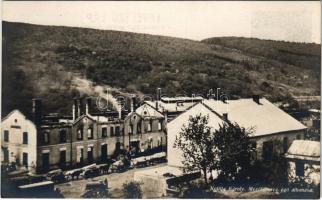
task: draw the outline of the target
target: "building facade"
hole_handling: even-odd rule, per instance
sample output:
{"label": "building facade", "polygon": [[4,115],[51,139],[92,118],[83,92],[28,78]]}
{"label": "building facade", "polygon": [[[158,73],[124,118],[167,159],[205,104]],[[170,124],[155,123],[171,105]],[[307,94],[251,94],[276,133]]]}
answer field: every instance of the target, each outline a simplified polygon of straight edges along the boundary
{"label": "building facade", "polygon": [[251,139],[256,148],[256,157],[259,159],[270,159],[274,153],[281,154],[285,154],[293,140],[304,138],[304,134],[306,131],[306,127],[298,121],[265,99],[259,99],[258,95],[252,99],[245,99],[221,101],[217,101],[212,99],[203,101],[193,106],[178,116],[168,123],[168,161],[169,165],[178,166],[182,166],[181,161],[183,159],[181,151],[173,146],[175,139],[181,130],[183,125],[187,125],[190,116],[195,116],[200,114],[209,116],[209,126],[216,130],[221,124],[228,122],[235,123],[249,130]]}
{"label": "building facade", "polygon": [[14,110],[6,116],[6,117],[2,119],[1,126],[1,148],[2,160],[1,158],[2,163],[7,164],[14,162],[19,167],[17,168],[24,167],[28,168],[32,171],[36,166],[37,161],[36,157],[37,153],[37,132],[36,127],[33,122],[29,120],[18,110]]}
{"label": "building facade", "polygon": [[37,154],[38,168],[46,171],[47,170],[58,167],[62,168],[72,166],[80,166],[96,162],[104,162],[118,153],[123,148],[124,120],[120,119],[116,119],[108,121],[100,121],[89,115],[86,114],[79,117],[72,123],[60,125],[45,125],[40,128],[39,142]]}
{"label": "building facade", "polygon": [[166,134],[167,136],[166,124],[166,120],[163,114],[162,114],[149,105],[145,104],[135,110],[135,112],[130,113],[125,119],[125,124],[124,128],[126,135],[125,140],[126,148],[128,148],[132,151],[136,152],[140,152],[153,149],[159,149],[159,151],[166,150],[167,141]]}
{"label": "building facade", "polygon": [[133,106],[129,113],[120,112],[116,114],[93,115],[90,111],[91,101],[87,100],[86,105],[82,105],[80,100],[74,100],[72,117],[61,117],[43,116],[41,112],[41,99],[33,99],[33,120],[29,121],[18,111],[14,111],[2,120],[2,153],[3,161],[10,162],[13,160],[22,165],[29,167],[33,166],[39,172],[45,172],[52,169],[77,167],[97,162],[107,162],[109,159],[116,158],[121,152],[128,151],[135,153],[157,150],[158,151],[164,150],[166,146],[166,121],[163,115],[155,110],[150,106],[144,105],[136,109]]}

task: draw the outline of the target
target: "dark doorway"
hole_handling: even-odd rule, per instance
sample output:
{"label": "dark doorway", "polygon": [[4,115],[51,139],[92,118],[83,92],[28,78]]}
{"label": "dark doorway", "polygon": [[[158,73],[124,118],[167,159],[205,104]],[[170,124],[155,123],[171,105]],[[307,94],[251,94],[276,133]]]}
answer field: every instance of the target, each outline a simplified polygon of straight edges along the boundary
{"label": "dark doorway", "polygon": [[151,150],[153,147],[153,140],[151,139],[149,139],[148,144],[148,148],[146,149]]}
{"label": "dark doorway", "polygon": [[102,146],[101,144],[101,161],[105,162],[106,161],[107,161],[108,152],[107,151],[107,144],[103,144]]}
{"label": "dark doorway", "polygon": [[296,169],[296,176],[302,176],[300,177],[304,176],[304,163],[302,161],[298,161],[294,164],[296,164],[295,171]]}
{"label": "dark doorway", "polygon": [[48,171],[49,169],[49,153],[43,153],[42,155],[42,159],[43,169],[44,171]]}
{"label": "dark doorway", "polygon": [[284,137],[283,140],[283,152],[286,153],[288,149],[288,137]]}
{"label": "dark doorway", "polygon": [[28,165],[28,153],[23,153],[23,165],[27,167]]}
{"label": "dark doorway", "polygon": [[65,167],[66,163],[66,150],[61,150],[60,153],[60,165],[61,167]]}
{"label": "dark doorway", "polygon": [[80,150],[80,165],[82,165],[84,161],[84,156],[83,158],[84,153],[83,155],[84,151],[82,147]]}
{"label": "dark doorway", "polygon": [[3,149],[4,163],[9,163],[9,153],[7,148],[3,148],[2,151]]}
{"label": "dark doorway", "polygon": [[121,143],[120,142],[116,142],[115,146],[115,150],[113,155],[112,158],[117,158],[118,154],[119,155],[121,151]]}
{"label": "dark doorway", "polygon": [[262,153],[263,159],[267,159],[265,160],[272,158],[273,153],[273,149],[274,145],[273,146],[273,141],[266,141],[268,142],[263,142],[263,149]]}
{"label": "dark doorway", "polygon": [[93,161],[93,147],[88,147],[87,156],[88,163],[92,163]]}
{"label": "dark doorway", "polygon": [[120,142],[116,142],[115,151],[118,152],[120,151],[121,147],[121,143]]}

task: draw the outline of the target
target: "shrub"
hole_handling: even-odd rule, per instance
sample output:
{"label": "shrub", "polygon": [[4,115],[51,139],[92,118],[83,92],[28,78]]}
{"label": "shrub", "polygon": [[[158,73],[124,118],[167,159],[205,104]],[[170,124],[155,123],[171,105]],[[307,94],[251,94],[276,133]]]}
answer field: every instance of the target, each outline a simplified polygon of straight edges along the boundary
{"label": "shrub", "polygon": [[142,198],[142,192],[141,188],[140,183],[135,181],[130,181],[132,182],[125,183],[123,184],[123,188],[124,198],[134,199],[138,199]]}

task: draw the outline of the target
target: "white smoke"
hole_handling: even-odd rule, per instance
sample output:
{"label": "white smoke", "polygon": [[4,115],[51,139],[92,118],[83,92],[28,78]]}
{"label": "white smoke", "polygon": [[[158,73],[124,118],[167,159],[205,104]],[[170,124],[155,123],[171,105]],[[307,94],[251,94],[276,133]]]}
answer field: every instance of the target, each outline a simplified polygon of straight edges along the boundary
{"label": "white smoke", "polygon": [[119,104],[116,98],[115,99],[111,93],[112,91],[120,93],[119,89],[113,88],[109,86],[103,85],[105,86],[100,85],[96,85],[94,86],[93,82],[87,79],[82,78],[77,76],[74,76],[72,80],[72,85],[75,89],[79,91],[81,95],[87,95],[102,98],[106,100],[106,101],[112,104],[113,108],[119,110]]}

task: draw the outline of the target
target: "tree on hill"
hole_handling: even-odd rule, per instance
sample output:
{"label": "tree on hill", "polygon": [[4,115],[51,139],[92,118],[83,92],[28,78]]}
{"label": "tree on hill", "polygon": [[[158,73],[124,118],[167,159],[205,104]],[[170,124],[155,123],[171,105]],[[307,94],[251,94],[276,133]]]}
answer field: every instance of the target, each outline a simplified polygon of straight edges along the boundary
{"label": "tree on hill", "polygon": [[175,141],[174,147],[182,150],[184,158],[182,162],[184,166],[184,172],[190,172],[199,170],[203,173],[205,184],[209,184],[207,173],[210,173],[214,170],[218,171],[225,181],[231,181],[244,178],[248,172],[251,161],[252,153],[254,149],[249,137],[250,132],[236,124],[226,123],[222,124],[218,130],[212,131],[210,126],[208,124],[209,116],[203,116],[200,114],[194,117],[190,117],[188,125],[184,125],[181,131]]}

